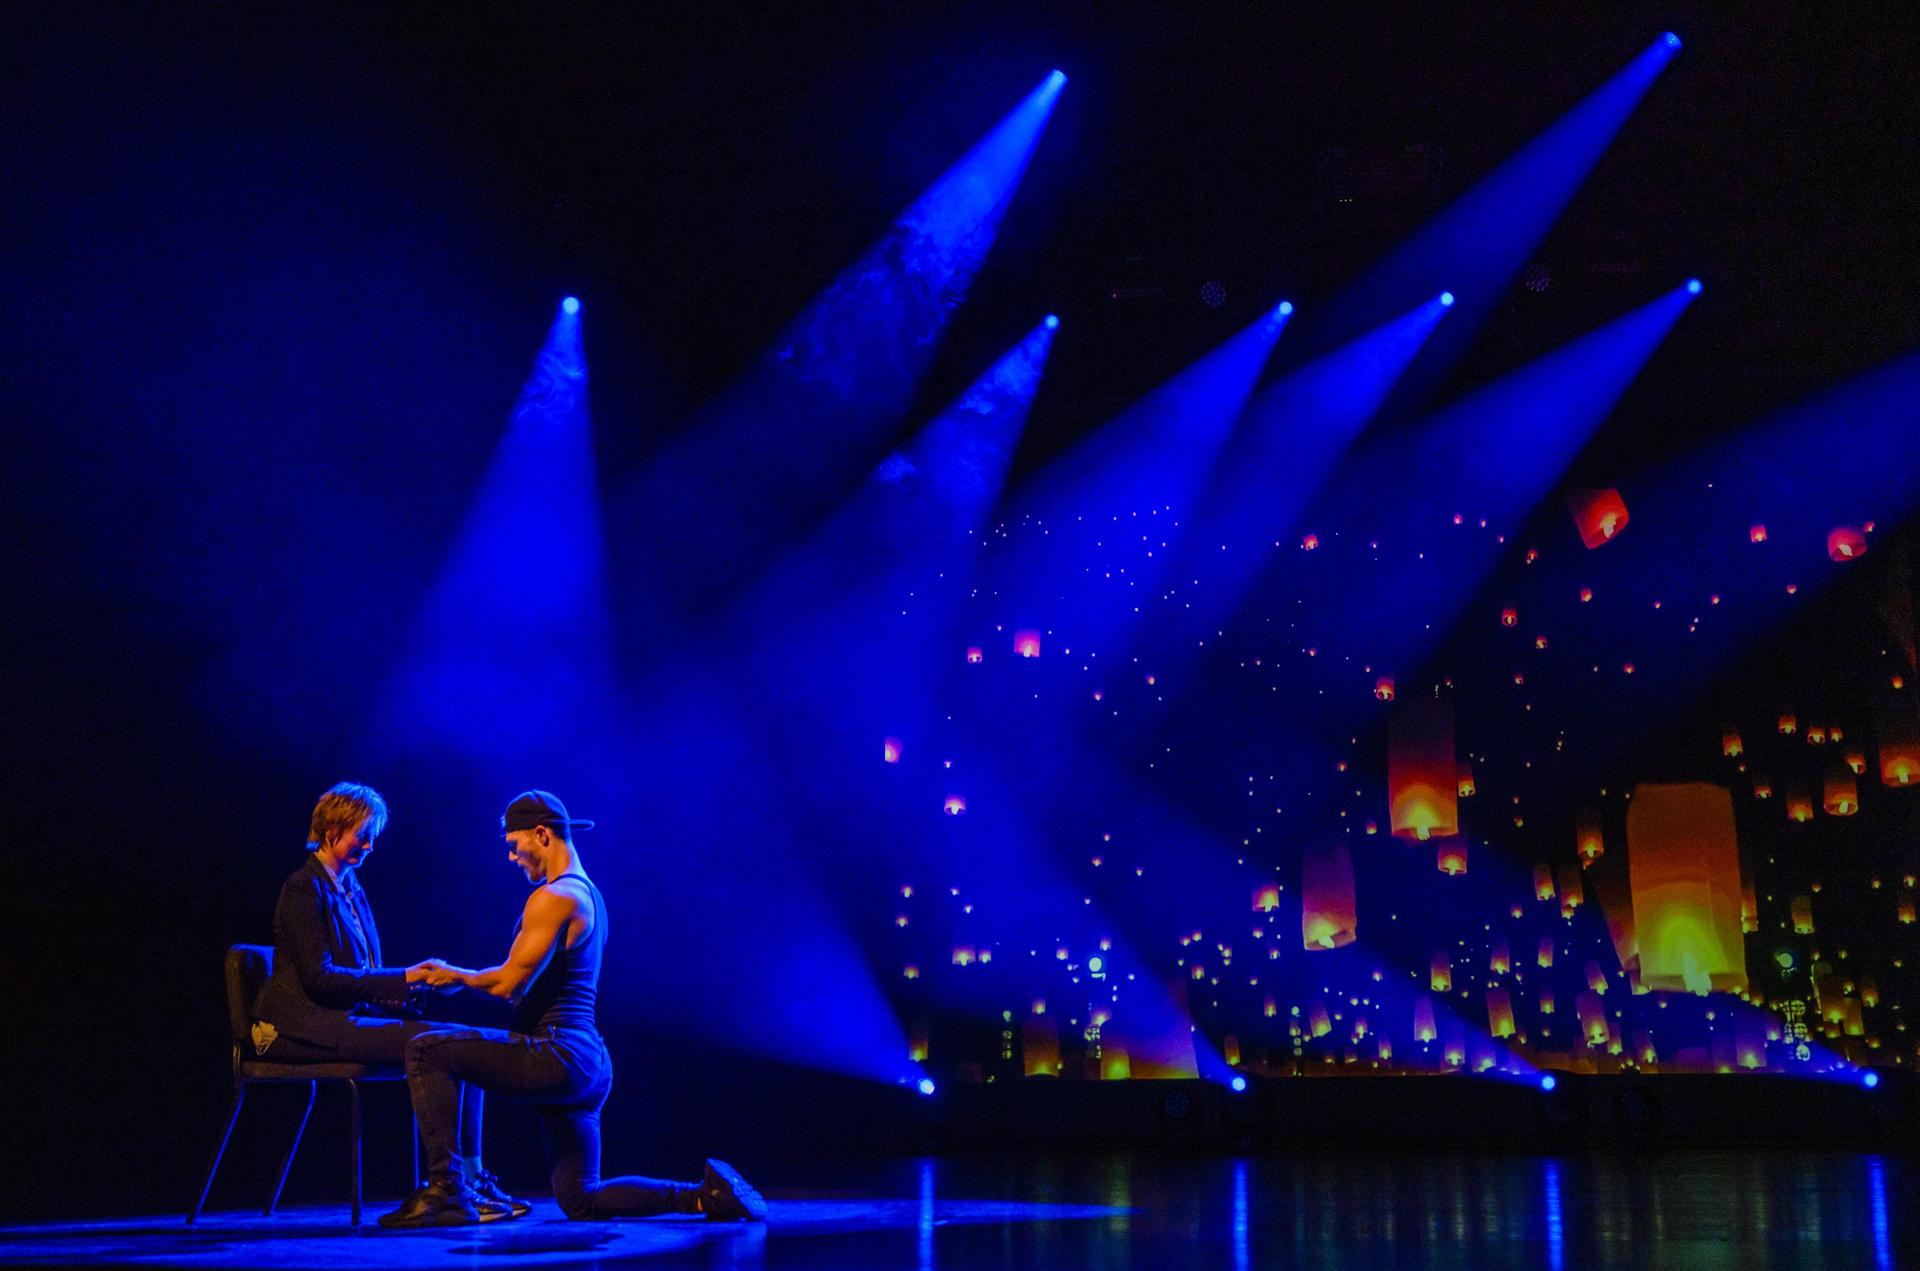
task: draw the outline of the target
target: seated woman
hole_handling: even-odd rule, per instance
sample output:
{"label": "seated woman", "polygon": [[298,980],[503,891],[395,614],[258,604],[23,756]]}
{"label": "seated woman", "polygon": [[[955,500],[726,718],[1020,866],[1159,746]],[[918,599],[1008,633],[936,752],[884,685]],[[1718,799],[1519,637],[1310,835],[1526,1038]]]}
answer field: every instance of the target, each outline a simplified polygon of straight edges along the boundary
{"label": "seated woman", "polygon": [[[401,1066],[410,1039],[434,1026],[422,1018],[417,999],[430,991],[425,976],[441,964],[428,960],[403,968],[384,967],[373,912],[356,875],[389,820],[385,800],[369,786],[343,782],[324,793],[313,810],[307,842],[308,858],[282,885],[274,915],[275,968],[253,1002],[252,1040],[257,1057],[271,1062],[302,1063],[346,1062]],[[464,1086],[460,1095],[459,1148],[472,1195],[463,1199],[480,1222],[524,1214],[530,1207],[507,1196],[480,1163],[483,1093],[478,1087]]]}

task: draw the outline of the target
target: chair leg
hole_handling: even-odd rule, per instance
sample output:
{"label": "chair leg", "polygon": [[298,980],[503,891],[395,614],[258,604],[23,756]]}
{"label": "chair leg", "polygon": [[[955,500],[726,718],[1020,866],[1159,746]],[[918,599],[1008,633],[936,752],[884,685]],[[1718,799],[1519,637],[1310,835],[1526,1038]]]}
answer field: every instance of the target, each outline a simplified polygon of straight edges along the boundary
{"label": "chair leg", "polygon": [[281,1197],[291,1164],[300,1144],[314,1104],[317,1091],[317,1083],[309,1081],[309,1097],[294,1136],[288,1148],[279,1171],[277,1181],[271,1196],[263,1210],[263,1216],[272,1216]]}
{"label": "chair leg", "polygon": [[357,1080],[351,1079],[347,1081],[350,1099],[351,1224],[356,1228],[361,1224],[362,1204],[362,1111],[360,1086]]}
{"label": "chair leg", "polygon": [[417,1112],[413,1112],[411,1118],[412,1132],[411,1139],[413,1170],[411,1187],[416,1189],[422,1185],[420,1174],[420,1148],[421,1142],[420,1129]]}
{"label": "chair leg", "polygon": [[246,1090],[245,1084],[236,1084],[232,1107],[220,1140],[215,1152],[201,1192],[186,1216],[186,1225],[193,1225],[203,1208],[243,1106]]}

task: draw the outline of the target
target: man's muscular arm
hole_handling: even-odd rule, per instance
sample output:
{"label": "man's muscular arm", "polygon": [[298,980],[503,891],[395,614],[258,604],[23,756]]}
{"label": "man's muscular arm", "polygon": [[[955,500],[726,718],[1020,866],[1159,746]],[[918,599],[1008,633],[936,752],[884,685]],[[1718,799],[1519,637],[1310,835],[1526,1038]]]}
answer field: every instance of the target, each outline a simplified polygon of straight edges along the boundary
{"label": "man's muscular arm", "polygon": [[559,890],[542,887],[529,895],[518,932],[504,963],[475,971],[448,965],[444,970],[427,972],[427,982],[437,987],[456,984],[500,998],[518,998],[541,972],[564,937],[565,930],[579,908],[578,900]]}

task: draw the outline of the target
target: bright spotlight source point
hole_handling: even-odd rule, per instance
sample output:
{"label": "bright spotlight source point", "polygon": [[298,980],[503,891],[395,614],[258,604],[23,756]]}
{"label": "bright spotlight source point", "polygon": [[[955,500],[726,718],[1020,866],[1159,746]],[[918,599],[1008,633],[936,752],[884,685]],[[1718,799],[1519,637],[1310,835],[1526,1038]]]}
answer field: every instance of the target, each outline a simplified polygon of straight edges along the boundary
{"label": "bright spotlight source point", "polygon": [[1284,300],[1277,305],[1276,312],[1279,316],[1285,316],[1290,315],[1293,311],[1294,307],[1290,301]]}
{"label": "bright spotlight source point", "polygon": [[1449,291],[1443,291],[1439,297],[1440,304],[1444,307],[1449,307],[1453,305],[1455,301],[1454,295]]}
{"label": "bright spotlight source point", "polygon": [[1703,285],[1699,279],[1695,278],[1689,280],[1686,284],[1686,289],[1690,295],[1697,295],[1701,293],[1703,289]]}
{"label": "bright spotlight source point", "polygon": [[565,314],[572,315],[577,314],[580,308],[580,303],[578,299],[569,295],[562,302],[562,309]]}
{"label": "bright spotlight source point", "polygon": [[1871,1089],[1875,1088],[1879,1083],[1879,1074],[1870,1071],[1863,1074],[1861,1080],[1864,1087]]}
{"label": "bright spotlight source point", "polygon": [[1059,325],[1059,320],[1056,315],[1048,314],[1044,320],[1044,325],[1046,329],[1051,330],[1057,329]]}
{"label": "bright spotlight source point", "polygon": [[935,1082],[929,1077],[922,1077],[917,1083],[917,1089],[922,1095],[930,1096],[935,1093],[936,1086]]}
{"label": "bright spotlight source point", "polygon": [[1551,1092],[1557,1087],[1557,1078],[1551,1074],[1543,1074],[1538,1081],[1541,1089],[1546,1092]]}
{"label": "bright spotlight source point", "polygon": [[1240,1075],[1235,1075],[1231,1080],[1229,1084],[1231,1089],[1237,1093],[1244,1092],[1247,1086],[1247,1082],[1245,1077]]}
{"label": "bright spotlight source point", "polygon": [[1666,32],[1662,37],[1665,44],[1670,48],[1677,49],[1681,46],[1681,40],[1674,32]]}
{"label": "bright spotlight source point", "polygon": [[1055,87],[1063,86],[1067,80],[1065,73],[1055,68],[1050,74],[1047,81]]}

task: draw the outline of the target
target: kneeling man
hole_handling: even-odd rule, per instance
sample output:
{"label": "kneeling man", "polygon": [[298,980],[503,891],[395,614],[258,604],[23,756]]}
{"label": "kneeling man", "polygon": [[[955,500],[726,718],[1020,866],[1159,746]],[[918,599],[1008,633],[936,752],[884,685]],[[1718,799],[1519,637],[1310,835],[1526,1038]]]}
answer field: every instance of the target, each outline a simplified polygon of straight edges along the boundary
{"label": "kneeling man", "polygon": [[537,789],[513,799],[501,821],[510,859],[533,885],[504,963],[477,971],[446,965],[425,972],[431,986],[456,985],[513,1001],[512,1030],[434,1029],[407,1043],[405,1067],[426,1150],[428,1181],[381,1223],[389,1227],[441,1226],[477,1221],[457,1147],[460,1082],[538,1106],[555,1198],[570,1219],[599,1219],[680,1213],[724,1220],[763,1220],[767,1209],[761,1196],[724,1162],[709,1160],[701,1182],[675,1182],[637,1177],[600,1178],[600,1112],[611,1086],[612,1064],[595,1019],[597,988],[607,934],[606,901],[587,875],[573,842],[573,831],[592,827],[592,821],[570,819],[560,799]]}

